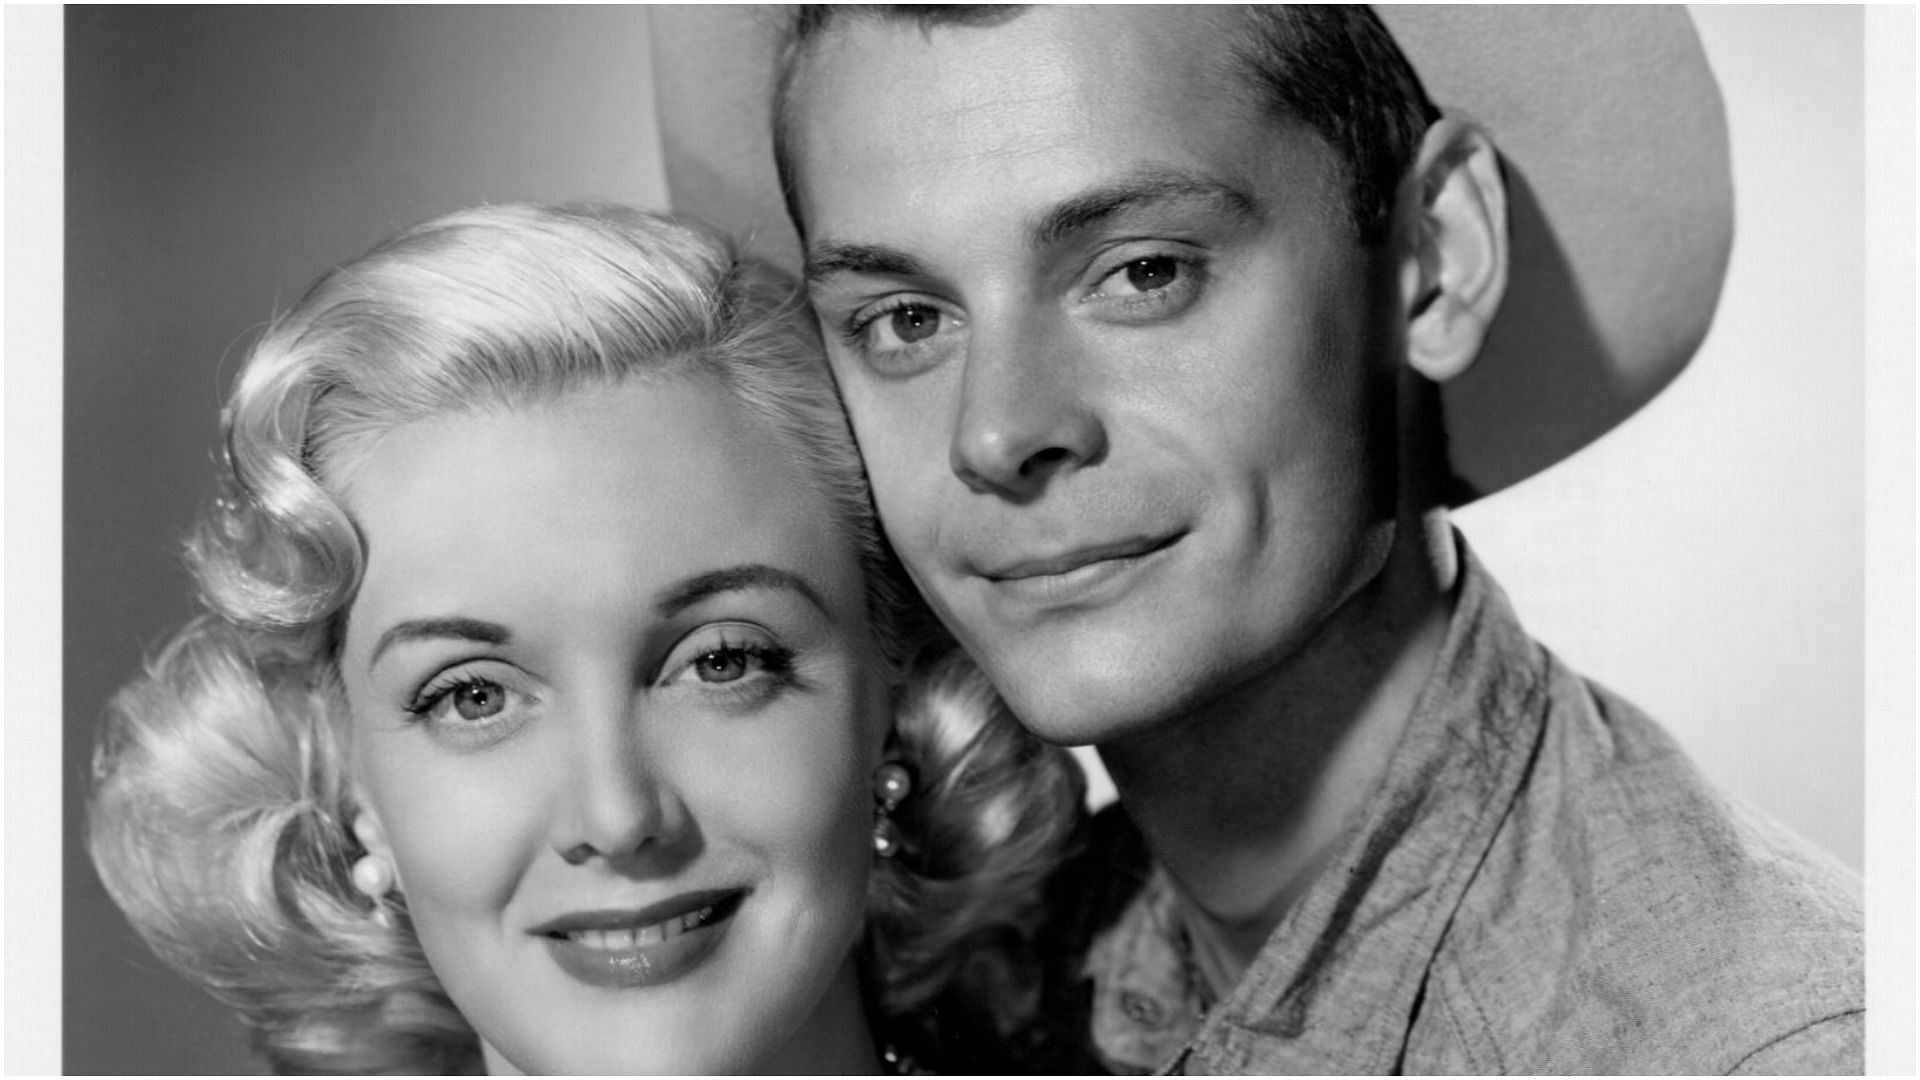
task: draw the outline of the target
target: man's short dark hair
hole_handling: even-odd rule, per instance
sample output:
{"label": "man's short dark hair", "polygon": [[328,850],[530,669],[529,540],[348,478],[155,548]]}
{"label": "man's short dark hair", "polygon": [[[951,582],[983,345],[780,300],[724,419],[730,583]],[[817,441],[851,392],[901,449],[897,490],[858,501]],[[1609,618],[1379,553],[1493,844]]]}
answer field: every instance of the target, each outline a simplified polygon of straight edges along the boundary
{"label": "man's short dark hair", "polygon": [[[1222,45],[1233,50],[1254,90],[1276,120],[1304,125],[1336,151],[1349,174],[1348,216],[1362,243],[1375,244],[1385,240],[1398,182],[1413,162],[1425,130],[1438,116],[1409,62],[1370,7],[1353,5],[1250,5],[1242,38]],[[937,27],[997,25],[1018,15],[1024,7],[1004,5],[801,5],[795,14],[779,53],[773,106],[774,152],[782,192],[795,227],[804,236],[787,116],[793,81],[808,48],[833,27],[853,18],[908,23],[927,31]]]}

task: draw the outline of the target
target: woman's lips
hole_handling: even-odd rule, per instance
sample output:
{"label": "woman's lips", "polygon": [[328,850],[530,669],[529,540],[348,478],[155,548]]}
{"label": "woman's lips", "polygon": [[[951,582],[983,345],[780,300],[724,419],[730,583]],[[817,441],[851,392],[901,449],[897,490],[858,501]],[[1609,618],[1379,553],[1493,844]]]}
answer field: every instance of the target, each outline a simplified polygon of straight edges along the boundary
{"label": "woman's lips", "polygon": [[691,972],[707,959],[720,944],[748,893],[737,890],[686,894],[639,910],[582,912],[555,919],[535,929],[560,967],[578,980],[594,986],[619,989],[659,985]]}
{"label": "woman's lips", "polygon": [[605,930],[591,929],[568,931],[564,935],[570,942],[594,949],[629,949],[639,945],[656,944],[711,922],[717,909],[710,904],[686,915],[670,917],[666,920],[636,927]]}

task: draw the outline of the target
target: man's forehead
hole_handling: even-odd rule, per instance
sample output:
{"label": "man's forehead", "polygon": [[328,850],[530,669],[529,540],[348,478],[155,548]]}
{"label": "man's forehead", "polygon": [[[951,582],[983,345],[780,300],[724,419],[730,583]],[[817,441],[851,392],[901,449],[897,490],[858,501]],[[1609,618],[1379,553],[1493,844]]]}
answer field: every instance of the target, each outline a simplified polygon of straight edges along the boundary
{"label": "man's forehead", "polygon": [[[1217,93],[1224,83],[1238,84],[1240,67],[1233,43],[1243,32],[1243,17],[1226,8],[1182,5],[1059,5],[1028,8],[984,22],[867,14],[840,16],[799,54],[794,87],[801,117],[863,108],[886,108],[893,94],[861,95],[856,90],[875,87],[891,91],[937,90],[948,102],[987,113],[1012,108],[1036,96],[1060,98],[1078,86],[1153,86],[1168,94]],[[896,113],[896,122],[911,122],[911,116]]]}
{"label": "man's forehead", "polygon": [[920,172],[985,156],[1020,157],[1072,139],[1142,141],[1176,127],[1242,125],[1261,115],[1246,89],[1221,15],[1175,7],[1044,7],[984,26],[924,26],[916,22],[871,16],[844,17],[809,46],[790,86],[787,136],[800,188],[843,180],[867,188],[912,176],[852,175],[851,163]]}
{"label": "man's forehead", "polygon": [[[850,270],[919,277],[901,255],[934,250],[950,261],[978,252],[1044,248],[1090,222],[1139,209],[1182,210],[1254,220],[1301,197],[1324,198],[1318,139],[1302,132],[1282,133],[1251,94],[1219,15],[1164,8],[1044,8],[986,27],[933,27],[863,18],[825,39],[793,118],[792,179],[809,249],[810,278]],[[1276,155],[1295,158],[1302,139],[1311,142],[1315,166],[1276,165]]]}

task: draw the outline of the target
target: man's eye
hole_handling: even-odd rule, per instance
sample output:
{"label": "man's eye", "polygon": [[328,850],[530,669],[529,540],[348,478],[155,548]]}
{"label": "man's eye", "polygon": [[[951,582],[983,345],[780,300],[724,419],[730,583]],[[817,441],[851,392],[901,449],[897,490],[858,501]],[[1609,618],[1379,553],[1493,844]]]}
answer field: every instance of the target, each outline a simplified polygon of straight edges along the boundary
{"label": "man's eye", "polygon": [[1173,253],[1143,255],[1112,266],[1082,298],[1093,317],[1116,324],[1133,325],[1151,325],[1182,316],[1200,300],[1208,280],[1206,263],[1196,258]]}
{"label": "man's eye", "polygon": [[925,305],[909,304],[894,310],[886,319],[892,332],[902,343],[910,344],[927,339],[938,331],[941,321],[941,313],[936,309]]}
{"label": "man's eye", "polygon": [[1133,260],[1113,273],[1101,284],[1101,291],[1111,293],[1148,293],[1168,288],[1180,278],[1181,266],[1179,260],[1165,256],[1154,256]]}
{"label": "man's eye", "polygon": [[939,364],[958,344],[964,321],[949,308],[904,296],[895,301],[862,308],[847,318],[842,329],[843,340],[876,372],[889,377],[903,377],[917,374]]}
{"label": "man's eye", "polygon": [[1168,287],[1178,278],[1180,267],[1176,260],[1164,257],[1155,257],[1133,261],[1127,265],[1126,272],[1128,282],[1139,291],[1146,292]]}
{"label": "man's eye", "polygon": [[908,348],[933,338],[942,331],[945,318],[940,309],[928,304],[908,302],[870,316],[857,332],[867,350],[877,352]]}

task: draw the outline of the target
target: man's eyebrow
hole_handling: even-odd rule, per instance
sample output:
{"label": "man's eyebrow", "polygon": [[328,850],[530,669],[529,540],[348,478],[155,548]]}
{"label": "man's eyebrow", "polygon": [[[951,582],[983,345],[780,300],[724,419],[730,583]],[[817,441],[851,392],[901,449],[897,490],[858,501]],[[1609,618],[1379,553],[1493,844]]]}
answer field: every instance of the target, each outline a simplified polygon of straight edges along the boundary
{"label": "man's eyebrow", "polygon": [[821,594],[810,582],[797,573],[764,564],[753,563],[718,569],[693,576],[666,590],[655,602],[656,613],[663,618],[670,617],[689,607],[714,596],[728,592],[757,589],[787,590],[797,593],[810,602],[833,622],[834,616]]}
{"label": "man's eyebrow", "polygon": [[925,276],[923,264],[916,258],[902,251],[881,245],[824,242],[810,248],[807,254],[804,275],[809,284],[843,273],[907,277]]}
{"label": "man's eyebrow", "polygon": [[[1029,227],[1029,244],[1042,249],[1102,220],[1122,212],[1173,203],[1197,203],[1238,218],[1253,219],[1260,215],[1258,202],[1243,189],[1219,180],[1167,169],[1149,169],[1070,197],[1049,209]],[[817,283],[841,274],[910,277],[929,277],[924,264],[913,254],[885,245],[824,241],[808,249],[804,274],[807,283]]]}
{"label": "man's eyebrow", "polygon": [[1070,197],[1048,209],[1029,226],[1029,244],[1040,249],[1060,242],[1073,234],[1120,213],[1175,203],[1198,203],[1238,218],[1253,219],[1261,215],[1257,201],[1245,190],[1220,180],[1174,170],[1148,169]]}
{"label": "man's eyebrow", "polygon": [[511,640],[511,635],[507,628],[498,624],[464,617],[445,617],[403,621],[393,626],[383,633],[373,648],[369,661],[370,668],[390,646],[410,641],[449,638],[502,646]]}

